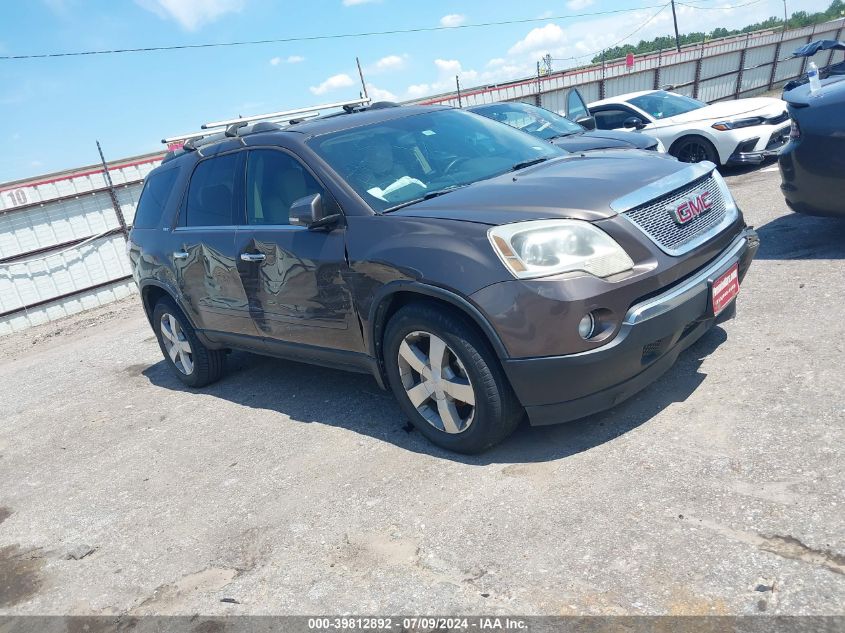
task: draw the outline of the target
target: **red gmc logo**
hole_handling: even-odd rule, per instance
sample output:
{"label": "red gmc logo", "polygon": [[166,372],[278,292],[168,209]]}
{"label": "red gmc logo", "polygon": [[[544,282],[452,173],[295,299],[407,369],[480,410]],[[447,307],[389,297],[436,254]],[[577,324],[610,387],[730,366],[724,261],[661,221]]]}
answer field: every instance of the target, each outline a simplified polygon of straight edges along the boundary
{"label": "red gmc logo", "polygon": [[677,224],[682,225],[688,223],[694,219],[710,210],[712,206],[711,195],[709,191],[703,191],[703,192],[692,195],[682,200],[676,205],[666,207],[667,210]]}

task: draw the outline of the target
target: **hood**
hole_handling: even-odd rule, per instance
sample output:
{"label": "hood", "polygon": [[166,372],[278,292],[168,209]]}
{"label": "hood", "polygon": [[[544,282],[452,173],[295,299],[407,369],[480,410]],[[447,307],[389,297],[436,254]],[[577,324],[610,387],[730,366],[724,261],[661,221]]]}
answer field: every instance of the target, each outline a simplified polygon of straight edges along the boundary
{"label": "hood", "polygon": [[443,195],[396,210],[389,215],[463,220],[495,225],[534,219],[570,218],[594,221],[608,218],[617,214],[610,207],[611,202],[666,177],[689,168],[688,164],[679,162],[669,156],[655,152],[623,152],[610,150],[554,159],[539,165],[478,182]]}
{"label": "hood", "polygon": [[694,122],[738,118],[743,118],[755,116],[776,116],[783,113],[786,109],[786,103],[780,99],[759,97],[718,102],[677,116],[657,121],[655,127],[663,127],[669,125]]}
{"label": "hood", "polygon": [[603,149],[626,148],[644,149],[656,145],[657,140],[647,135],[637,133],[620,131],[595,130],[591,131],[577,132],[573,134],[550,140],[553,144],[571,152],[577,152]]}

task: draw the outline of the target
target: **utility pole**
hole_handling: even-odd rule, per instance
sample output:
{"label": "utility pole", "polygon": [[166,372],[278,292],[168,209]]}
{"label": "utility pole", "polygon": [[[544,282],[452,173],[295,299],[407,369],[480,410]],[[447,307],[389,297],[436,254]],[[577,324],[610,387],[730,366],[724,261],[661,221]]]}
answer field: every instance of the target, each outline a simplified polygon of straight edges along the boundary
{"label": "utility pole", "polygon": [[367,89],[362,70],[359,58],[356,56],[356,62],[362,87],[362,98],[369,99]]}
{"label": "utility pole", "polygon": [[457,94],[458,104],[459,108],[462,108],[462,104],[461,93],[459,77],[458,75],[455,76],[456,82]]}
{"label": "utility pole", "polygon": [[673,19],[675,36],[676,49],[679,54],[681,51],[676,13],[675,0],[671,0],[671,3]]}
{"label": "utility pole", "polygon": [[787,5],[786,0],[783,0],[784,14],[784,19],[783,31],[784,33],[787,29],[788,18],[787,15]]}
{"label": "utility pole", "polygon": [[119,227],[124,239],[128,240],[128,227],[119,202],[109,171],[108,165],[106,161],[99,141],[97,139],[96,143],[103,168],[103,173],[109,194]]}

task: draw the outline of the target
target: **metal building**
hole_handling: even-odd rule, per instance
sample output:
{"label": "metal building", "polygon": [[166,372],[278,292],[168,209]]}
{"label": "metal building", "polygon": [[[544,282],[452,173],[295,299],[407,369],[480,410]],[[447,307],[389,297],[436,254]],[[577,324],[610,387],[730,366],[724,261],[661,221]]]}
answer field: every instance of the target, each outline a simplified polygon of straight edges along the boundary
{"label": "metal building", "polygon": [[163,153],[156,153],[108,163],[109,183],[102,165],[94,165],[0,185],[0,336],[129,296],[135,288],[125,250],[125,229],[133,220],[144,177],[161,162]]}

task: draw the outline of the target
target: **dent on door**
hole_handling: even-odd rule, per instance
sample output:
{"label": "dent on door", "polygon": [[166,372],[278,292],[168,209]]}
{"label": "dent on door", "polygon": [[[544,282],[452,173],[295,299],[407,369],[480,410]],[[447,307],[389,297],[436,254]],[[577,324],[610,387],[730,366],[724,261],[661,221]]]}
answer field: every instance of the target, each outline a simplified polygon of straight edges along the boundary
{"label": "dent on door", "polygon": [[248,334],[254,331],[249,322],[248,301],[237,268],[231,245],[225,251],[214,246],[214,239],[206,239],[195,244],[183,243],[183,249],[188,255],[185,259],[174,259],[174,266],[181,293],[186,301],[199,316],[200,327],[204,329]]}
{"label": "dent on door", "polygon": [[346,266],[342,232],[328,234],[289,229],[279,231],[274,235],[261,236],[261,229],[242,245],[245,253],[261,253],[265,258],[257,263],[238,261],[249,304],[249,311],[259,331],[267,337],[297,343],[343,349],[355,349],[349,329],[354,317],[351,294],[344,279]]}

